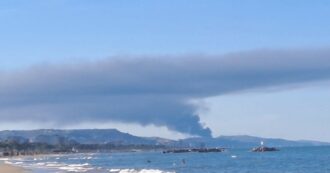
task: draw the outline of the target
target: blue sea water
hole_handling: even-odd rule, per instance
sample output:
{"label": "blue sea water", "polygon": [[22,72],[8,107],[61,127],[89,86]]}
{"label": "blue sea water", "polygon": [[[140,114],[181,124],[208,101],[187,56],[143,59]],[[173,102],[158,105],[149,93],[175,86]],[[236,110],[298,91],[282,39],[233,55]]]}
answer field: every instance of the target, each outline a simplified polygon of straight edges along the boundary
{"label": "blue sea water", "polygon": [[105,172],[122,173],[159,173],[163,172],[188,173],[326,173],[330,172],[330,147],[301,147],[297,148],[282,148],[277,152],[270,152],[258,153],[250,152],[249,149],[229,149],[221,153],[176,153],[164,154],[160,151],[148,152],[134,152],[112,153],[98,153],[78,154],[58,155],[40,156],[20,158],[13,158],[6,161],[9,163],[19,165],[33,170],[38,173],[49,172],[59,173],[74,172],[101,173]]}

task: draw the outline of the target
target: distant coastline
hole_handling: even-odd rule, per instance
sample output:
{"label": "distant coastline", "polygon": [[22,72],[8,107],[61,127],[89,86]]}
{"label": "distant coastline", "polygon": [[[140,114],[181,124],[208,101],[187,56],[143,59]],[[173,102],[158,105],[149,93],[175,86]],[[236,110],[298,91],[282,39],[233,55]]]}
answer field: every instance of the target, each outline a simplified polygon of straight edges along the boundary
{"label": "distant coastline", "polygon": [[221,136],[216,138],[204,137],[199,137],[176,140],[167,139],[156,137],[141,137],[121,132],[115,129],[90,129],[68,130],[43,129],[39,130],[28,130],[6,131],[0,131],[0,156],[6,157],[11,156],[37,155],[44,154],[58,154],[77,153],[100,152],[134,151],[160,150],[178,148],[250,148],[259,146],[260,141],[264,141],[266,146],[275,147],[291,147],[314,146],[329,146],[330,143],[315,141],[293,141],[281,139],[264,138],[249,136]]}

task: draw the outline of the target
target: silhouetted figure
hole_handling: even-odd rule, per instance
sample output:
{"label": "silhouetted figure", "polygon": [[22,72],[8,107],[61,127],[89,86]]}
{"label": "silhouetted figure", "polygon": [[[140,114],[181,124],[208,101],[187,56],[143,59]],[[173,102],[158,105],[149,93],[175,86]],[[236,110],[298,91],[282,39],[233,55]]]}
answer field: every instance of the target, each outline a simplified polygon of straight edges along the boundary
{"label": "silhouetted figure", "polygon": [[185,159],[182,159],[182,164],[184,164],[185,166],[186,162]]}

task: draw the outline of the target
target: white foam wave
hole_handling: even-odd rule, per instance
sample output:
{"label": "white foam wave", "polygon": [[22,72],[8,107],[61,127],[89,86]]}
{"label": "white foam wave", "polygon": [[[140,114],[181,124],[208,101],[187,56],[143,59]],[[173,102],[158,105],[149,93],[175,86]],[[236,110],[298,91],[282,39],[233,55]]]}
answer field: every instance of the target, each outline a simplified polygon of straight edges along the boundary
{"label": "white foam wave", "polygon": [[4,162],[5,164],[16,165],[20,165],[24,163],[22,162],[17,162],[5,160]]}
{"label": "white foam wave", "polygon": [[141,170],[133,169],[110,169],[109,172],[112,173],[175,173],[174,171],[170,172],[172,171],[166,171],[155,169],[139,169]]}
{"label": "white foam wave", "polygon": [[70,172],[86,172],[90,170],[92,170],[94,169],[90,167],[86,167],[90,165],[87,163],[83,163],[85,164],[70,164],[66,166],[59,167],[60,170],[64,170]]}
{"label": "white foam wave", "polygon": [[6,160],[3,162],[6,164],[13,164],[13,162]]}
{"label": "white foam wave", "polygon": [[45,163],[41,162],[39,163],[35,163],[36,166],[43,166],[47,164]]}
{"label": "white foam wave", "polygon": [[90,156],[85,156],[87,157],[79,157],[67,158],[70,160],[90,160],[94,158]]}

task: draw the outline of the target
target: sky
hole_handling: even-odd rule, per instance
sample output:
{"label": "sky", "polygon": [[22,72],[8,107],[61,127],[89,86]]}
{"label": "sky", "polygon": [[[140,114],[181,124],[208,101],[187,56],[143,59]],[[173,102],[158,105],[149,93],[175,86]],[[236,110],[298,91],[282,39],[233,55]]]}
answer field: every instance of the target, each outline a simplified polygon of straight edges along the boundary
{"label": "sky", "polygon": [[330,96],[330,34],[329,12],[330,2],[323,0],[310,1],[304,0],[279,1],[275,0],[264,1],[260,0],[180,0],[157,1],[145,0],[130,1],[48,0],[5,0],[0,3],[0,129],[71,128],[114,128],[137,135],[146,136],[158,136],[176,139],[191,136],[250,135],[291,139],[305,139],[330,141],[330,135],[325,135],[330,128],[326,123],[330,121],[330,110],[328,105]]}

